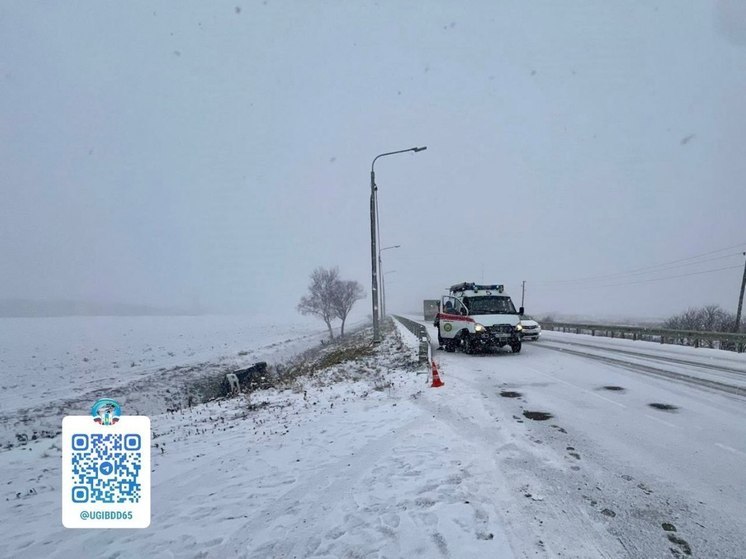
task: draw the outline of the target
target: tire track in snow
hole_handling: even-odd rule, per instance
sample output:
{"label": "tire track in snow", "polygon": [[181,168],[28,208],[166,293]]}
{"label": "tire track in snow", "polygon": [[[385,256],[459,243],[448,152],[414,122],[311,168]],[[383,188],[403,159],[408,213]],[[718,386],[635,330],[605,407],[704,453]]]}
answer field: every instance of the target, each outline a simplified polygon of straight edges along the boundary
{"label": "tire track in snow", "polygon": [[737,396],[746,397],[746,388],[727,384],[720,382],[684,374],[624,360],[566,348],[553,347],[545,344],[535,346],[544,349],[573,355],[599,361],[651,376],[655,376],[717,391]]}
{"label": "tire track in snow", "polygon": [[[548,347],[548,343],[583,347],[600,351],[605,351],[623,354],[641,358],[709,369],[720,372],[734,373],[742,376],[746,376],[746,368],[736,368],[697,361],[692,361],[673,356],[670,357],[637,351],[602,345],[587,344],[554,339],[546,339],[538,347]],[[730,362],[741,363],[731,359]]]}

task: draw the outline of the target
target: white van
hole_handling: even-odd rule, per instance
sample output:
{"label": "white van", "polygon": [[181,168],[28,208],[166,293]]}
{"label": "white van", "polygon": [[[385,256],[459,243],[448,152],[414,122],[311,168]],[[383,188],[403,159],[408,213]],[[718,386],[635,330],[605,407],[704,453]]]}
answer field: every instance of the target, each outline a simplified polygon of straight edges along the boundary
{"label": "white van", "polygon": [[516,310],[510,297],[504,293],[504,285],[482,285],[474,283],[462,283],[451,286],[448,295],[441,298],[440,312],[436,316],[434,324],[438,329],[439,345],[447,351],[461,350],[467,353],[483,352],[509,345],[514,353],[520,352],[522,337],[521,317],[524,309]]}

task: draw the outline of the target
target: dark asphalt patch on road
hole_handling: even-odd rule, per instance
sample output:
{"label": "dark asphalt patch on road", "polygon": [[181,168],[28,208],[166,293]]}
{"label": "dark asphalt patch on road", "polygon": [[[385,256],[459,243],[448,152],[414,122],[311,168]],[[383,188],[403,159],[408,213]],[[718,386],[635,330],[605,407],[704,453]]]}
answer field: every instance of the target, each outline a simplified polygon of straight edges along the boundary
{"label": "dark asphalt patch on road", "polygon": [[679,409],[678,407],[670,404],[658,403],[650,403],[649,406],[658,410],[674,412]]}
{"label": "dark asphalt patch on road", "polygon": [[553,417],[553,415],[549,413],[540,411],[531,411],[525,410],[527,411],[523,411],[523,415],[527,418],[537,421],[544,421],[549,419]]}
{"label": "dark asphalt patch on road", "polygon": [[568,453],[570,456],[578,460],[582,459],[581,458],[580,455],[576,450],[575,448],[571,446],[567,446],[566,449],[568,451],[573,451]]}
{"label": "dark asphalt patch on road", "polygon": [[602,389],[612,391],[624,392],[626,389],[622,387],[618,386],[608,385],[610,386],[603,386]]}
{"label": "dark asphalt patch on road", "polygon": [[511,391],[504,391],[500,392],[500,397],[511,398],[517,398],[522,396],[523,394],[519,392]]}
{"label": "dark asphalt patch on road", "polygon": [[680,551],[673,548],[669,548],[675,557],[681,557],[681,552],[687,556],[691,556],[692,552],[691,547],[687,541],[674,535],[670,533],[668,536],[668,540],[673,543],[680,547]]}
{"label": "dark asphalt patch on road", "polygon": [[653,490],[651,489],[646,485],[642,482],[637,485],[637,487],[641,490],[647,495],[653,494]]}

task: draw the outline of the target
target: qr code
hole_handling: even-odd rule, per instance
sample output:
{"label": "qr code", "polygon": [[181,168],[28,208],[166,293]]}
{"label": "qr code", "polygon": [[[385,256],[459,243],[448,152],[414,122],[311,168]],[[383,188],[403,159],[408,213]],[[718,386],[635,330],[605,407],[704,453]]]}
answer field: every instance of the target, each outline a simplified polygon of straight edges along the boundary
{"label": "qr code", "polygon": [[72,502],[77,503],[138,503],[143,492],[139,481],[142,468],[142,442],[140,434],[78,434],[72,435],[72,452],[71,456],[72,474]]}

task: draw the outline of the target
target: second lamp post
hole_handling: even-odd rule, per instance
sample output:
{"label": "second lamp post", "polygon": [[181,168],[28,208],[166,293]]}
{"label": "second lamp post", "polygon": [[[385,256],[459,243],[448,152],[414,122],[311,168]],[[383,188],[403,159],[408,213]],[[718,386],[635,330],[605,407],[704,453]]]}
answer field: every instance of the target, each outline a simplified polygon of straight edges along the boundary
{"label": "second lamp post", "polygon": [[382,269],[381,253],[385,250],[397,248],[400,248],[401,245],[393,245],[380,249],[378,253],[378,268],[381,279],[381,302],[380,300],[381,317],[382,321],[386,317],[385,302],[385,275]]}

